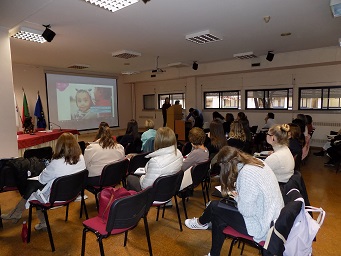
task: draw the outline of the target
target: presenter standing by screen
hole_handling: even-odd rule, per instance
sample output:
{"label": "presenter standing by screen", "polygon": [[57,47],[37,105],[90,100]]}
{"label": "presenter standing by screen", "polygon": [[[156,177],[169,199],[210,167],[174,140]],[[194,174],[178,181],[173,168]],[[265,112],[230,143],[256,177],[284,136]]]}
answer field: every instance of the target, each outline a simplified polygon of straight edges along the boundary
{"label": "presenter standing by screen", "polygon": [[163,127],[165,127],[167,123],[167,110],[170,106],[171,108],[171,105],[169,101],[169,100],[168,96],[166,99],[165,97],[165,101],[163,105],[162,106],[163,123]]}

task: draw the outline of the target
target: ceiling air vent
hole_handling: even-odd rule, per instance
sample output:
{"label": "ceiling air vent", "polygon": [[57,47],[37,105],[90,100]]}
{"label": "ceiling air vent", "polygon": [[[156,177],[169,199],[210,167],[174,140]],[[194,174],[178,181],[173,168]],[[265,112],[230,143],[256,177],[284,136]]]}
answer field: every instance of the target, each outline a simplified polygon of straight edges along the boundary
{"label": "ceiling air vent", "polygon": [[208,43],[222,40],[223,39],[218,36],[214,35],[208,30],[207,30],[196,33],[187,35],[186,34],[186,39],[190,41],[195,43],[200,44]]}
{"label": "ceiling air vent", "polygon": [[75,64],[70,66],[67,68],[72,69],[78,69],[78,70],[82,69],[86,69],[90,67],[89,65]]}
{"label": "ceiling air vent", "polygon": [[117,51],[112,53],[112,57],[122,58],[124,59],[128,59],[137,57],[141,56],[141,53],[136,52],[127,50],[119,50],[121,51]]}
{"label": "ceiling air vent", "polygon": [[234,54],[233,57],[238,59],[245,60],[243,59],[248,59],[257,58],[257,56],[252,52],[244,52],[246,53],[242,53]]}

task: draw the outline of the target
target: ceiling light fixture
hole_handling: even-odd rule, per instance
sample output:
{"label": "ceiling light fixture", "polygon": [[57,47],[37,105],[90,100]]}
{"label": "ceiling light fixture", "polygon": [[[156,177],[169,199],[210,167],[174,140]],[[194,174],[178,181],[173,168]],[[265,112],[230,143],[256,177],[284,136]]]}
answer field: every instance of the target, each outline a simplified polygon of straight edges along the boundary
{"label": "ceiling light fixture", "polygon": [[127,50],[120,50],[118,51],[112,52],[112,57],[122,58],[124,59],[128,59],[137,57],[141,56],[141,53],[133,51]]}
{"label": "ceiling light fixture", "polygon": [[50,23],[49,25],[42,25],[45,27],[45,31],[42,33],[42,37],[48,42],[51,42],[55,36],[57,34],[49,28],[51,28],[51,27]]}
{"label": "ceiling light fixture", "polygon": [[30,41],[40,43],[45,43],[46,41],[46,40],[42,35],[43,32],[41,31],[25,27],[18,27],[16,28],[10,32],[10,36],[14,38]]}
{"label": "ceiling light fixture", "polygon": [[194,43],[201,44],[213,42],[222,40],[223,39],[217,36],[212,34],[209,30],[205,30],[200,32],[187,35],[186,36],[185,38],[190,41]]}
{"label": "ceiling light fixture", "polygon": [[238,59],[245,60],[243,59],[248,59],[257,58],[257,56],[252,52],[244,52],[246,53],[242,53],[234,54],[233,57]]}
{"label": "ceiling light fixture", "polygon": [[334,18],[339,17],[341,16],[341,0],[330,0],[330,6],[332,13],[334,17]]}
{"label": "ceiling light fixture", "polygon": [[97,6],[105,9],[109,11],[114,12],[126,7],[133,4],[138,2],[140,0],[84,0],[84,1]]}

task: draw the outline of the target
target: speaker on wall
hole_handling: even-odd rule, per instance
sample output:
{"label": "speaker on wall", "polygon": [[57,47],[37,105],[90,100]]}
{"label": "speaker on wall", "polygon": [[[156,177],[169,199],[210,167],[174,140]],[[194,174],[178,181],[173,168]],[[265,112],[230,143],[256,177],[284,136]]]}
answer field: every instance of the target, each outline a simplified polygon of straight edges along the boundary
{"label": "speaker on wall", "polygon": [[195,61],[194,60],[192,67],[193,70],[197,70],[198,68],[198,63]]}
{"label": "speaker on wall", "polygon": [[272,51],[268,51],[266,58],[266,61],[267,59],[270,63],[272,61],[274,57],[274,53]]}
{"label": "speaker on wall", "polygon": [[50,25],[42,25],[46,28],[42,35],[42,36],[47,42],[51,42],[55,36],[56,34],[55,32],[50,29],[49,30]]}

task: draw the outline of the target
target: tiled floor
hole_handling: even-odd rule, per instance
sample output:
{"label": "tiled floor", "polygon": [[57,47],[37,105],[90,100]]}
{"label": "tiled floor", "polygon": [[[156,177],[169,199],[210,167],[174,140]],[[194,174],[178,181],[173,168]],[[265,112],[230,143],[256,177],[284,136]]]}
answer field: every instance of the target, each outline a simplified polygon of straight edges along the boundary
{"label": "tiled floor", "polygon": [[[302,173],[305,180],[312,205],[324,208],[327,213],[325,221],[317,236],[317,241],[313,245],[313,256],[332,255],[341,255],[341,248],[339,244],[341,240],[341,193],[340,189],[341,179],[341,173],[335,174],[335,169],[322,166],[328,159],[311,155],[306,163],[302,168]],[[31,244],[23,244],[20,236],[22,222],[15,224],[4,220],[4,227],[0,232],[0,256],[21,255],[33,256],[46,255],[80,255],[81,248],[82,220],[78,216],[80,203],[72,203],[70,207],[69,222],[64,222],[65,207],[49,211],[51,225],[56,248],[55,253],[51,252],[47,232],[32,231]],[[170,256],[181,255],[204,255],[209,252],[211,237],[210,231],[190,230],[184,227],[183,233],[179,231],[175,207],[167,209],[165,218],[155,222],[156,209],[151,208],[148,218],[154,255]],[[104,248],[107,255],[148,255],[148,249],[142,221],[138,226],[128,234],[128,245],[123,248],[123,235],[115,236],[104,240]],[[188,213],[190,217],[199,216],[204,208],[201,191],[197,189],[188,203]],[[17,192],[0,193],[0,200],[2,212],[8,212],[16,203],[20,197]],[[86,255],[99,255],[98,245],[94,235],[89,234],[87,240]],[[86,202],[90,216],[96,216],[94,195],[86,193],[89,197]],[[259,255],[256,249],[247,246],[244,255]],[[230,240],[226,240],[221,255],[227,255]],[[233,255],[239,255],[241,251],[235,247]],[[28,215],[27,210],[23,216],[22,220],[26,220]],[[180,206],[182,221],[184,221],[184,214]],[[35,215],[34,224],[38,222]]]}

